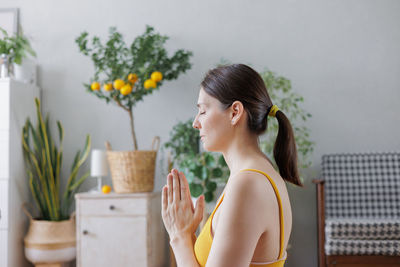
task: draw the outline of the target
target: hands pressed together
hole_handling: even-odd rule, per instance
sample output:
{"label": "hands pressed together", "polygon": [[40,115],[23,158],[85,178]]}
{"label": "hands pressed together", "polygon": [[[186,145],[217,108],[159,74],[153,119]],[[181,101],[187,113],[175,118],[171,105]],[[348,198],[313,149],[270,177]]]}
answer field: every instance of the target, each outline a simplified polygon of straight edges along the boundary
{"label": "hands pressed together", "polygon": [[205,204],[203,195],[199,197],[198,201],[196,203],[196,208],[194,208],[193,203],[191,199],[189,187],[187,180],[183,172],[178,172],[175,168],[170,171],[172,172],[167,175],[167,185],[164,186],[162,192],[162,216],[165,227],[170,237],[170,241],[180,238],[192,237],[202,219]]}

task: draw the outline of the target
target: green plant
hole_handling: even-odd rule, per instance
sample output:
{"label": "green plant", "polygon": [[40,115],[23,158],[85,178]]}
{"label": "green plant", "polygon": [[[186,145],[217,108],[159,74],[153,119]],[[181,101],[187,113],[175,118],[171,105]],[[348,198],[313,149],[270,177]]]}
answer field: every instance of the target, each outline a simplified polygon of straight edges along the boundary
{"label": "green plant", "polygon": [[214,198],[214,194],[218,183],[226,183],[229,171],[223,156],[215,153],[207,152],[200,152],[199,147],[199,139],[200,141],[199,131],[192,127],[193,118],[184,122],[180,122],[175,125],[170,133],[170,140],[164,144],[164,148],[170,148],[173,160],[170,164],[176,166],[184,172],[188,180],[191,194],[193,197],[197,197],[204,193],[206,202],[211,202]]}
{"label": "green plant", "polygon": [[[304,102],[304,98],[292,90],[291,82],[286,78],[277,75],[273,72],[269,70],[266,70],[260,73],[268,90],[269,95],[272,100],[273,104],[277,105],[285,114],[289,118],[293,128],[296,142],[299,160],[299,167],[302,169],[309,167],[311,163],[310,157],[314,149],[314,142],[310,141],[309,130],[304,124],[311,115],[311,114],[305,111],[300,105]],[[261,146],[263,152],[273,160],[273,148],[278,131],[278,125],[277,120],[270,120],[268,122],[268,128],[265,135],[262,137]]]}
{"label": "green plant", "polygon": [[[101,42],[99,37],[93,37],[91,41],[91,47],[88,47],[88,32],[83,32],[76,40],[80,50],[85,56],[90,56],[94,64],[95,71],[94,76],[88,84],[84,84],[87,91],[108,102],[113,101],[121,108],[129,113],[132,137],[135,151],[138,149],[134,127],[133,113],[132,110],[136,103],[142,100],[145,95],[151,94],[163,84],[163,80],[172,80],[177,79],[180,74],[191,68],[191,63],[188,61],[192,53],[181,49],[175,52],[173,56],[169,57],[164,45],[169,37],[161,35],[155,32],[153,27],[147,26],[145,32],[141,35],[135,38],[128,48],[125,42],[122,35],[112,26],[109,31],[109,37],[105,44]],[[103,92],[100,88],[102,84],[105,86]]]}
{"label": "green plant", "polygon": [[26,169],[28,176],[30,189],[34,199],[40,212],[40,218],[44,220],[57,221],[64,220],[69,218],[69,209],[74,195],[90,173],[86,173],[79,178],[77,177],[80,168],[87,158],[90,150],[91,142],[90,135],[87,135],[85,145],[83,151],[78,151],[75,156],[72,166],[70,175],[63,195],[63,199],[60,199],[60,173],[62,165],[63,155],[63,148],[62,144],[64,136],[64,130],[61,123],[57,120],[57,125],[59,137],[59,148],[52,138],[49,125],[49,116],[48,113],[44,120],[40,110],[40,101],[35,97],[37,121],[35,128],[28,117],[22,131],[22,137],[23,153],[26,165]]}
{"label": "green plant", "polygon": [[9,36],[7,32],[4,29],[0,28],[1,33],[2,32],[3,36],[0,40],[0,54],[5,54],[9,56],[10,62],[14,62],[19,65],[21,64],[23,59],[27,57],[29,53],[32,56],[37,56],[31,47],[29,40],[22,34],[17,35],[13,36]]}

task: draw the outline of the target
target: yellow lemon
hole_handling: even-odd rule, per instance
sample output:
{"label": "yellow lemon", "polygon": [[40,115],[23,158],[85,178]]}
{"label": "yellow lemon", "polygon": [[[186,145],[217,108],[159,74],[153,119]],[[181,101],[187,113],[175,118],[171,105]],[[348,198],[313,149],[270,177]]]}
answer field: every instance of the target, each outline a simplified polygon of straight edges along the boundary
{"label": "yellow lemon", "polygon": [[129,84],[124,85],[120,90],[120,93],[125,96],[131,93],[132,91],[132,86]]}
{"label": "yellow lemon", "polygon": [[105,83],[103,87],[105,91],[112,91],[113,89],[112,83],[107,83],[106,85]]}
{"label": "yellow lemon", "polygon": [[118,79],[114,81],[114,87],[116,90],[120,90],[125,84],[125,82],[123,80],[119,79]]}
{"label": "yellow lemon", "polygon": [[101,87],[99,82],[93,82],[91,85],[91,90],[96,91],[98,91],[100,88]]}
{"label": "yellow lemon", "polygon": [[155,81],[151,79],[147,79],[144,83],[145,90],[146,89],[154,88],[156,87],[156,83]]}
{"label": "yellow lemon", "polygon": [[137,75],[133,73],[132,73],[128,75],[128,81],[132,83],[135,83],[138,79]]}
{"label": "yellow lemon", "polygon": [[102,192],[105,194],[107,194],[111,192],[111,187],[108,185],[103,185],[102,188]]}
{"label": "yellow lemon", "polygon": [[153,81],[158,82],[162,80],[163,76],[161,72],[157,71],[156,71],[151,74],[151,78]]}

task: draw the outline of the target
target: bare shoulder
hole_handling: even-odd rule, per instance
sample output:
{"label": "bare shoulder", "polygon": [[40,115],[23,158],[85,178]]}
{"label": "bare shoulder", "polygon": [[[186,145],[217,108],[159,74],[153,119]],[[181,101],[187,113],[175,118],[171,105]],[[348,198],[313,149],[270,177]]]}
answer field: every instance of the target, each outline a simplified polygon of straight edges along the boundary
{"label": "bare shoulder", "polygon": [[217,212],[220,212],[216,225],[216,230],[207,264],[211,266],[246,266],[251,260],[261,235],[265,232],[267,226],[264,217],[265,212],[259,212],[266,209],[266,201],[262,201],[261,189],[259,190],[258,178],[251,173],[241,172],[230,178],[226,188],[223,202]]}
{"label": "bare shoulder", "polygon": [[[220,207],[216,212],[220,212],[219,217],[216,223],[216,230],[207,264],[211,266],[247,266],[252,259],[260,241],[261,236],[265,233],[274,233],[274,235],[264,235],[269,237],[263,241],[269,244],[279,239],[279,212],[275,192],[267,178],[259,173],[251,171],[242,171],[229,178],[225,191],[224,199]],[[290,228],[285,228],[285,245],[290,235]],[[264,248],[259,253],[265,256],[265,248],[269,246],[262,243],[261,247]],[[280,177],[275,175],[274,178],[279,181]],[[278,187],[284,185],[283,180]],[[289,221],[285,219],[285,225]]]}
{"label": "bare shoulder", "polygon": [[258,219],[266,213],[260,213],[261,210],[269,210],[275,206],[276,195],[275,194],[272,186],[265,176],[259,173],[252,171],[241,171],[231,178],[225,194],[224,204],[231,205],[238,211],[244,212],[246,209],[246,214],[251,217],[251,215],[257,215]]}
{"label": "bare shoulder", "polygon": [[275,198],[275,194],[272,187],[270,182],[267,179],[264,174],[253,171],[241,171],[229,180],[231,180],[228,187],[226,195],[233,195],[238,198],[242,201],[259,202],[265,202],[265,200],[270,200],[270,198]]}

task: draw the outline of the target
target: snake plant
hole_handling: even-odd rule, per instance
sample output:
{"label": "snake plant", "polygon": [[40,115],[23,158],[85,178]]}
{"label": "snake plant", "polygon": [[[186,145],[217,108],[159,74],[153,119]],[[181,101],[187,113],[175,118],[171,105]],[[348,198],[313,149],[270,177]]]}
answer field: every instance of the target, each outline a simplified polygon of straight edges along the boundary
{"label": "snake plant", "polygon": [[62,144],[64,136],[64,130],[62,124],[57,120],[59,147],[52,138],[50,131],[48,113],[44,119],[40,110],[40,103],[39,99],[35,98],[37,121],[35,128],[28,117],[22,131],[22,137],[23,153],[26,165],[26,169],[28,176],[30,189],[36,204],[40,212],[40,219],[44,220],[55,221],[65,220],[69,218],[69,211],[74,195],[85,180],[89,175],[89,171],[78,178],[78,173],[80,168],[87,158],[90,150],[91,142],[91,136],[87,135],[83,150],[76,153],[71,170],[62,199],[60,197],[60,173],[62,165],[63,155],[63,148]]}

